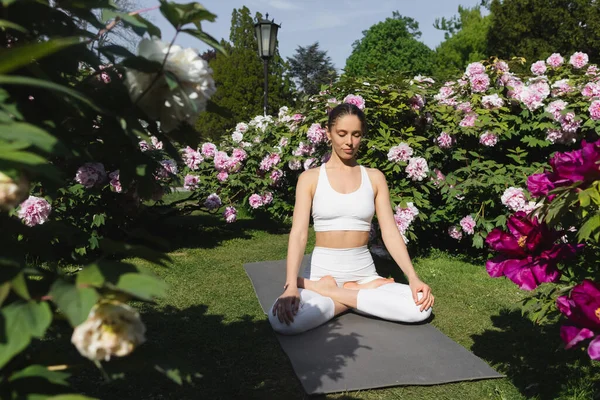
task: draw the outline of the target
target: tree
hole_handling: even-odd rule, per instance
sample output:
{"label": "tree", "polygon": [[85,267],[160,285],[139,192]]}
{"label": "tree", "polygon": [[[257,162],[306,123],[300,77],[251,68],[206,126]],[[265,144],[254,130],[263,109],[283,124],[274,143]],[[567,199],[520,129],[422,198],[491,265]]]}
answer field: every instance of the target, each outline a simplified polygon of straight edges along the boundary
{"label": "tree", "polygon": [[337,78],[337,73],[326,51],[320,50],[318,42],[306,47],[298,46],[293,57],[288,58],[288,62],[290,66],[290,73],[292,77],[296,79],[297,83],[303,92],[308,95],[317,94],[320,90],[321,85],[330,83]]}
{"label": "tree", "polygon": [[597,0],[493,0],[490,5],[491,15],[491,24],[487,37],[487,54],[505,58],[516,56],[524,57],[530,62],[546,58],[551,54],[557,52],[567,57],[574,52],[579,51],[587,53],[591,62],[600,62],[600,8]]}
{"label": "tree", "polygon": [[489,29],[491,20],[491,16],[482,16],[480,6],[470,8],[466,8],[459,6],[458,10],[459,14],[449,19],[436,19],[434,26],[436,28],[445,31],[445,41],[440,44],[436,49],[436,54],[434,68],[434,76],[443,77],[460,74],[469,63],[481,60],[487,58],[486,54],[487,46],[487,33]]}
{"label": "tree", "polygon": [[[208,112],[201,115],[196,124],[197,129],[203,138],[215,140],[232,128],[239,122],[246,121],[256,116],[263,114],[264,84],[264,76],[263,63],[258,54],[257,43],[254,33],[254,24],[248,7],[233,10],[229,42],[222,40],[221,44],[228,53],[228,57],[218,53],[209,63],[212,69],[217,91],[211,100],[228,115]],[[287,66],[276,47],[276,54],[269,62],[268,91],[268,114],[274,115],[281,106],[291,105],[293,97],[293,83],[287,73]],[[256,13],[256,19],[262,18],[262,14]]]}
{"label": "tree", "polygon": [[395,74],[401,72],[413,74],[430,74],[432,70],[434,53],[431,49],[418,40],[421,35],[418,22],[409,17],[405,17],[394,11],[392,17],[387,19],[372,26],[367,30],[363,32],[363,38],[353,43],[353,50],[346,62],[345,73],[351,76],[360,76],[376,74]]}

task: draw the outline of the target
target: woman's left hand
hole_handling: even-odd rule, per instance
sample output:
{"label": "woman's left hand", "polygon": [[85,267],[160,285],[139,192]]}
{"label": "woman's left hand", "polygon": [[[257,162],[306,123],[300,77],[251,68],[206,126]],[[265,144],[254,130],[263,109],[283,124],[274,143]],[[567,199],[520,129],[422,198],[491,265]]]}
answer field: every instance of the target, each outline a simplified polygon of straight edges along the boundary
{"label": "woman's left hand", "polygon": [[[431,288],[426,284],[417,278],[409,281],[409,286],[411,290],[414,301],[417,306],[421,306],[420,311],[426,310],[433,306],[435,301],[434,297],[431,292]],[[418,295],[419,291],[422,293],[422,297],[419,300]]]}

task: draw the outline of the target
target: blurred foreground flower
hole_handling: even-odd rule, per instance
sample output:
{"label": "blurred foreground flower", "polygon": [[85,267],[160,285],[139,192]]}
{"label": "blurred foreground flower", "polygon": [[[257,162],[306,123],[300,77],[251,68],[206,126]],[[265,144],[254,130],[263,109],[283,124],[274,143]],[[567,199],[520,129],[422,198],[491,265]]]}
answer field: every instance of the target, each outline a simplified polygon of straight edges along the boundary
{"label": "blurred foreground flower", "polygon": [[13,179],[1,172],[0,173],[0,210],[4,210],[7,211],[13,208],[23,201],[29,192],[29,183],[24,177],[15,182]]}
{"label": "blurred foreground flower", "polygon": [[[138,55],[152,61],[162,63],[165,58],[164,69],[157,78],[155,73],[147,73],[127,68],[126,81],[132,101],[136,102],[149,118],[160,121],[162,131],[168,132],[176,128],[183,120],[193,126],[199,113],[206,109],[207,101],[216,91],[211,69],[206,61],[199,57],[198,52],[190,48],[184,49],[176,45],[171,46],[159,40],[142,39],[138,48]],[[171,88],[167,80],[167,72],[171,78],[175,78],[178,84],[176,88]]]}
{"label": "blurred foreground flower", "polygon": [[144,342],[146,329],[137,311],[126,305],[115,301],[99,303],[93,307],[86,321],[76,327],[70,340],[76,347],[81,355],[91,360],[109,361],[112,356],[122,357],[131,353],[136,347]]}

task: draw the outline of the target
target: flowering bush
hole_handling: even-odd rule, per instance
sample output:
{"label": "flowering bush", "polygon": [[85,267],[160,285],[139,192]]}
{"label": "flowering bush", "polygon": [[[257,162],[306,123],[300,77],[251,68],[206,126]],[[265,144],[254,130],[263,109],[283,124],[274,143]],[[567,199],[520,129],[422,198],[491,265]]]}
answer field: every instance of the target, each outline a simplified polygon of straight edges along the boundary
{"label": "flowering bush", "polygon": [[[142,203],[151,199],[158,200],[169,187],[178,184],[178,164],[183,157],[192,170],[203,160],[196,153],[180,155],[173,143],[185,143],[185,133],[199,112],[203,111],[215,89],[210,70],[194,50],[160,42],[161,31],[136,12],[124,13],[109,2],[4,1],[0,6],[4,21],[0,36],[0,46],[5,50],[0,65],[0,238],[2,244],[0,290],[0,335],[3,339],[0,348],[0,378],[3,394],[10,398],[47,398],[43,390],[66,390],[68,374],[49,370],[44,366],[27,366],[32,360],[22,354],[33,339],[43,337],[57,313],[74,328],[72,341],[83,356],[100,363],[114,356],[125,356],[144,341],[144,326],[135,310],[120,302],[132,299],[149,301],[165,293],[165,284],[148,271],[123,261],[123,257],[139,257],[164,267],[169,259],[164,253],[145,246],[149,236],[143,232],[143,222],[152,209]],[[177,31],[196,36],[218,48],[218,43],[203,31],[188,27],[216,17],[198,3],[180,4],[161,1],[160,10]],[[137,56],[121,45],[105,43],[116,24],[123,24],[142,37]],[[48,383],[28,386],[18,382],[24,377]],[[63,268],[65,260],[75,266],[77,273]],[[185,183],[190,187],[199,184],[191,177]]]}

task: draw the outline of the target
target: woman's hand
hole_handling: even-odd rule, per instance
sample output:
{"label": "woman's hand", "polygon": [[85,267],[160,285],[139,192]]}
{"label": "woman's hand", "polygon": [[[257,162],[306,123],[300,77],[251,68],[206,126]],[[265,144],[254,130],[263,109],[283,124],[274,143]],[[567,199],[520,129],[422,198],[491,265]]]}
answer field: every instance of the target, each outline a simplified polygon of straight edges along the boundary
{"label": "woman's hand", "polygon": [[287,287],[284,292],[277,300],[274,305],[272,310],[273,316],[278,317],[279,321],[287,324],[288,325],[293,322],[294,316],[297,312],[299,308],[300,304],[300,298],[299,291],[297,287]]}
{"label": "woman's hand", "polygon": [[[415,279],[409,280],[409,284],[415,304],[418,306],[420,305],[420,312],[428,309],[434,305],[434,297],[431,292],[431,288],[426,284],[416,277]],[[421,299],[418,299],[418,294],[419,292],[423,293]]]}

